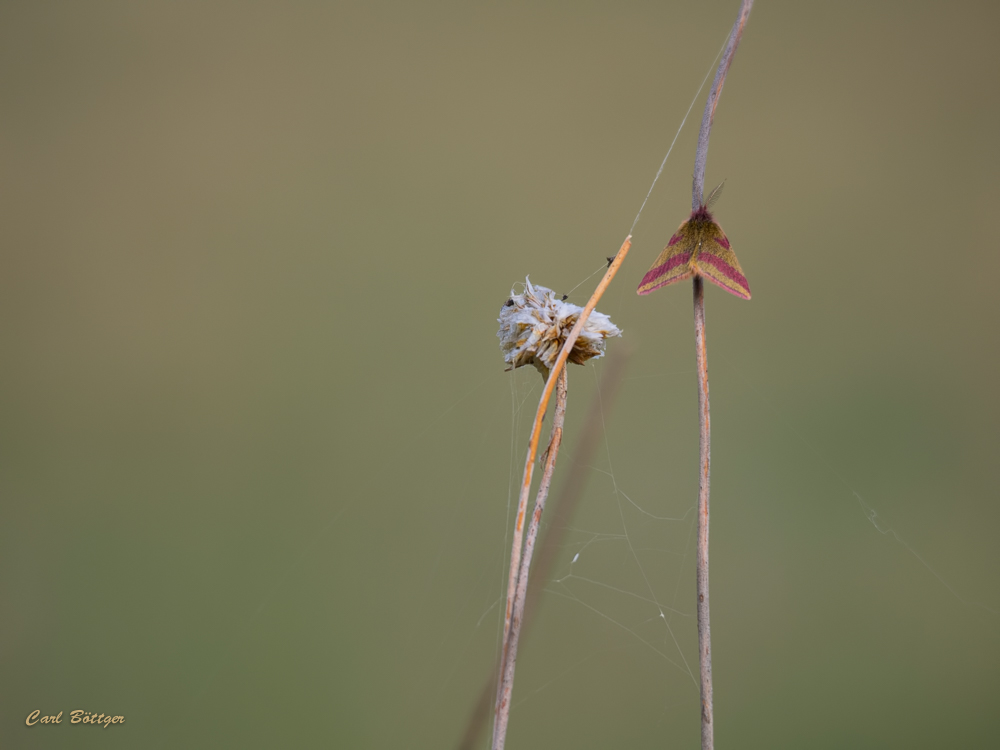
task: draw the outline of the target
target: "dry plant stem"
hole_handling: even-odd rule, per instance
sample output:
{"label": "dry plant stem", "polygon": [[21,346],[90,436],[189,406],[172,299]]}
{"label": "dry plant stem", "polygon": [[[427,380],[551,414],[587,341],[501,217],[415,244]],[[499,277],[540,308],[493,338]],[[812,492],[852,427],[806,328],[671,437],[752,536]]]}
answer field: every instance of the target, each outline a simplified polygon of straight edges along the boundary
{"label": "dry plant stem", "polygon": [[[701,687],[702,719],[701,726],[702,750],[714,750],[714,725],[709,600],[709,497],[710,475],[710,418],[703,280],[696,275],[693,285],[696,350],[698,377],[700,438],[697,564],[697,609]],[[703,203],[705,171],[710,134],[718,101],[729,69],[753,5],[753,0],[742,0],[738,16],[732,30],[707,99],[697,145],[692,194],[692,209],[697,210]]]}
{"label": "dry plant stem", "polygon": [[[620,267],[631,246],[631,234],[624,242],[577,320],[552,367],[541,396],[533,424],[519,498],[511,552],[500,663],[499,680],[503,679],[503,667],[507,657],[514,598],[520,561],[525,518],[540,434],[542,420],[560,371],[565,367],[569,355],[591,313]],[[495,709],[499,715],[501,689],[502,685],[498,685]]]}
{"label": "dry plant stem", "polygon": [[[564,533],[575,510],[589,476],[592,457],[601,436],[605,415],[612,405],[626,368],[628,354],[619,345],[611,351],[600,383],[600,387],[591,404],[571,459],[566,481],[550,506],[550,522],[539,546],[534,568],[536,580],[547,581],[560,549]],[[491,712],[492,699],[496,693],[499,667],[495,667],[486,679],[477,701],[470,713],[465,731],[457,746],[458,750],[472,750]],[[521,630],[522,636],[526,635],[537,608],[542,589],[537,585],[528,590]]]}
{"label": "dry plant stem", "polygon": [[[565,367],[569,355],[591,313],[620,267],[631,246],[631,234],[626,238],[569,334],[551,370],[542,393],[533,424],[519,498],[511,553],[504,621],[503,639],[501,648],[499,678],[502,682],[508,650],[513,603],[521,554],[521,544],[524,523],[538,445],[542,420],[560,371]],[[494,714],[499,717],[502,688],[499,684]],[[494,735],[497,728],[494,723]]]}
{"label": "dry plant stem", "polygon": [[704,183],[710,132],[719,98],[729,69],[753,5],[753,0],[743,0],[735,23],[720,62],[712,88],[709,93],[701,125],[696,151],[693,186],[692,210],[698,209],[702,203],[704,192]]}
{"label": "dry plant stem", "polygon": [[536,499],[526,540],[518,578],[506,663],[504,664],[500,703],[493,745],[494,750],[503,750],[509,716],[518,645],[524,619],[525,607],[531,562],[557,456],[561,445],[567,398],[567,372],[564,366],[558,376],[556,405],[551,438],[546,452],[544,469]]}
{"label": "dry plant stem", "polygon": [[698,513],[697,568],[696,574],[698,635],[701,688],[701,733],[703,750],[711,750],[714,745],[713,695],[709,606],[709,501],[710,479],[710,423],[709,390],[705,328],[704,287],[701,277],[694,277],[694,307],[700,434],[700,464]]}

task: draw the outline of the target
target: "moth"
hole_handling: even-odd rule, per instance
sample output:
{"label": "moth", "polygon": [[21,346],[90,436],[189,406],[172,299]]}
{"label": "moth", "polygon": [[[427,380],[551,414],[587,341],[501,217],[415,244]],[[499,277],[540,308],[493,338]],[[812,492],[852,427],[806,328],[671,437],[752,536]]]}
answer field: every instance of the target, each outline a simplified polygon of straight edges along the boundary
{"label": "moth", "polygon": [[708,201],[692,212],[688,220],[681,224],[652,266],[642,279],[637,291],[638,295],[646,295],[661,287],[688,279],[696,275],[704,278],[740,298],[749,300],[751,296],[748,283],[727,237],[708,209],[719,191],[717,187],[710,196]]}

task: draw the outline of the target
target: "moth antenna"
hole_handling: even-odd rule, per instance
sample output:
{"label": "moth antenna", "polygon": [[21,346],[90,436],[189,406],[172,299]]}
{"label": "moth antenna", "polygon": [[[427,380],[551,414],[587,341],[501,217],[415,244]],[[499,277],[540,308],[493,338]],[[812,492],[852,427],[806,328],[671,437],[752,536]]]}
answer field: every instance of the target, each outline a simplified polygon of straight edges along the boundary
{"label": "moth antenna", "polygon": [[706,208],[711,208],[720,197],[725,184],[725,180],[711,191],[708,199],[705,204]]}

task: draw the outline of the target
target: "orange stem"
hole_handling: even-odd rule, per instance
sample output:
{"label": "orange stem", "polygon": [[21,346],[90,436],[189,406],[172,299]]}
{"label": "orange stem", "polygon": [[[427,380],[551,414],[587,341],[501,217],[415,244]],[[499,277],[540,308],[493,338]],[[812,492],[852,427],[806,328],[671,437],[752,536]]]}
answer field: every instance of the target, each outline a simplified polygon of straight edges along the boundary
{"label": "orange stem", "polygon": [[540,399],[533,424],[519,498],[510,563],[501,654],[499,665],[499,680],[496,704],[497,713],[500,706],[500,697],[503,693],[503,678],[509,650],[510,630],[520,562],[524,523],[543,418],[560,373],[587,320],[620,267],[631,246],[631,235],[628,235],[573,327],[551,369]]}

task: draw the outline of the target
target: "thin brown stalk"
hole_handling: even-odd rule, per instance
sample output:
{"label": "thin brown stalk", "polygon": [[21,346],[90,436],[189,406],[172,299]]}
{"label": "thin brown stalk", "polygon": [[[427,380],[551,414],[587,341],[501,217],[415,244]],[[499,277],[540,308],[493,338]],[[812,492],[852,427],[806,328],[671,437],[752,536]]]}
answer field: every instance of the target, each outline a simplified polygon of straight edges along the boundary
{"label": "thin brown stalk", "polygon": [[[628,353],[619,346],[610,351],[599,389],[590,406],[573,453],[565,482],[549,507],[551,520],[539,546],[534,572],[536,580],[547,581],[560,549],[565,532],[581,497],[590,472],[589,467],[600,437],[606,412],[610,409],[622,379],[628,358]],[[464,732],[456,750],[472,750],[491,712],[492,699],[495,694],[499,668],[495,667],[484,683],[478,699],[471,712]],[[542,588],[536,585],[528,590],[521,630],[523,638],[527,633],[537,608]]]}
{"label": "thin brown stalk", "polygon": [[567,398],[567,372],[564,366],[558,376],[556,405],[551,438],[545,457],[545,464],[529,527],[519,573],[506,662],[504,666],[500,704],[494,735],[493,750],[503,750],[506,735],[519,638],[522,630],[531,562],[557,456],[561,445]]}
{"label": "thin brown stalk", "polygon": [[[542,421],[560,371],[566,364],[568,357],[592,311],[615,275],[631,247],[631,235],[628,235],[614,258],[568,336],[551,370],[542,393],[532,428],[520,492],[512,544],[505,611],[505,615],[500,664],[505,664],[508,650],[511,618],[521,555],[524,524],[538,446]],[[500,708],[500,694],[502,685],[498,685],[496,711]],[[502,667],[499,674],[502,681]]]}
{"label": "thin brown stalk", "polygon": [[696,580],[701,699],[701,733],[703,750],[712,750],[714,742],[713,694],[709,605],[709,496],[710,474],[710,426],[709,389],[705,332],[704,293],[703,280],[697,275],[694,280],[694,305],[700,435],[697,565]]}
{"label": "thin brown stalk", "polygon": [[[697,610],[701,688],[701,728],[702,750],[714,750],[714,727],[710,621],[709,612],[709,506],[710,484],[710,412],[703,280],[696,274],[693,285],[694,313],[698,385],[700,440],[697,564]],[[743,0],[707,100],[697,144],[692,194],[692,209],[697,210],[703,203],[705,171],[710,134],[715,112],[727,74],[753,5],[753,0]]]}
{"label": "thin brown stalk", "polygon": [[524,523],[540,435],[541,423],[559,375],[588,318],[619,269],[631,246],[631,234],[624,241],[568,336],[551,370],[542,393],[533,424],[519,498],[513,539],[506,601],[503,637],[501,649],[499,678],[502,683],[498,687],[495,709],[498,718],[503,707],[503,677],[509,649],[511,622],[518,573],[520,566],[521,551]]}
{"label": "thin brown stalk", "polygon": [[725,79],[739,43],[753,5],[753,0],[742,0],[738,16],[732,30],[721,60],[707,100],[699,135],[696,151],[692,199],[692,210],[698,209],[703,201],[705,173],[710,133],[714,118],[715,112]]}

